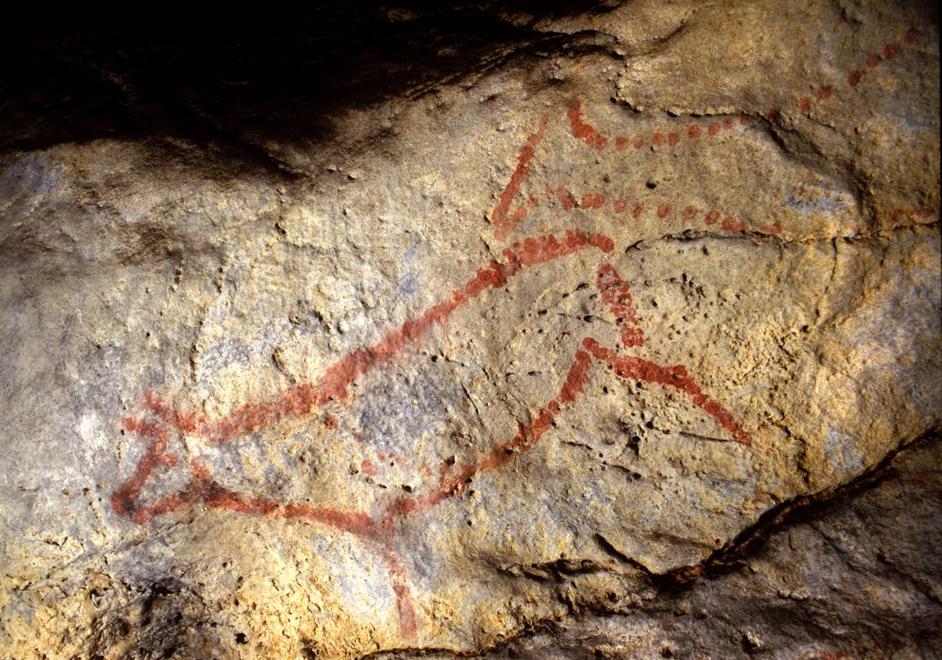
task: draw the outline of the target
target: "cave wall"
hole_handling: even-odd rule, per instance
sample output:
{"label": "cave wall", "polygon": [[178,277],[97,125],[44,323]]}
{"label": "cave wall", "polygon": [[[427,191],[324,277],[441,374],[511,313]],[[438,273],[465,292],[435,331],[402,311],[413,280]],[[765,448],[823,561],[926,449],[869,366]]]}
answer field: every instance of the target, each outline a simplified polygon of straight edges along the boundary
{"label": "cave wall", "polygon": [[940,633],[940,407],[939,58],[937,18],[929,3],[862,2],[636,2],[317,6],[302,14],[99,21],[82,15],[49,17],[5,43],[0,150],[0,521],[0,647],[6,657],[341,657],[475,654],[534,657],[856,657],[931,657]]}

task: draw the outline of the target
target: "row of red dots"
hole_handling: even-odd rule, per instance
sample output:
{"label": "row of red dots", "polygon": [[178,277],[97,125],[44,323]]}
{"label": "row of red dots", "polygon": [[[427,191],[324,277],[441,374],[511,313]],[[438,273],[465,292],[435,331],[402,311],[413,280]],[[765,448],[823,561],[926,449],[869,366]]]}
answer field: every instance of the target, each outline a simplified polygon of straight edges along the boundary
{"label": "row of red dots", "polygon": [[747,126],[751,121],[749,117],[741,116],[737,118],[726,117],[722,120],[712,121],[704,124],[698,123],[691,124],[681,131],[656,131],[652,134],[631,136],[620,135],[611,140],[600,133],[582,117],[580,100],[576,99],[572,103],[567,114],[573,135],[590,146],[600,151],[611,145],[617,151],[623,151],[631,147],[641,149],[649,145],[657,147],[678,145],[682,140],[696,141],[703,137],[715,137],[725,130],[730,130],[737,126]]}
{"label": "row of red dots", "polygon": [[[578,199],[565,185],[555,188],[545,187],[544,196],[547,202],[559,204],[566,212],[577,208],[585,211],[606,209],[610,204],[612,212],[620,215],[627,214],[639,220],[648,208],[640,201],[630,201],[624,197],[616,196],[608,200],[604,194],[599,192],[584,192]],[[746,223],[732,215],[725,214],[716,209],[702,210],[692,205],[688,205],[680,211],[680,217],[687,222],[693,222],[699,218],[706,225],[719,225],[719,228],[728,231],[746,231]],[[937,210],[927,207],[913,207],[911,208],[896,208],[890,213],[894,222],[906,217],[917,217],[930,218],[937,214]],[[513,215],[518,222],[529,215],[530,210],[540,204],[539,198],[531,193],[525,206],[517,206]],[[677,214],[677,207],[665,201],[658,204],[654,209],[656,216],[661,219],[667,219]],[[758,231],[771,234],[779,234],[782,228],[776,223],[760,226]]]}
{"label": "row of red dots", "polygon": [[[686,222],[691,223],[700,221],[707,226],[717,226],[724,231],[747,232],[747,224],[742,220],[732,215],[726,214],[717,209],[701,209],[694,205],[687,205],[681,208],[666,201],[661,202],[654,207],[650,207],[639,201],[631,201],[623,197],[617,196],[607,200],[604,194],[596,192],[584,192],[578,200],[567,188],[561,186],[554,189],[547,187],[544,191],[544,196],[548,201],[558,203],[567,211],[577,208],[583,210],[602,210],[610,207],[615,214],[622,215],[627,214],[636,220],[641,218],[645,212],[653,210],[657,218],[665,220],[679,216]],[[782,228],[777,223],[759,226],[760,233],[779,234]],[[537,205],[540,201],[534,196],[530,196],[530,207]],[[526,214],[527,210],[520,207],[521,213]]]}
{"label": "row of red dots", "polygon": [[675,146],[685,139],[693,141],[703,137],[713,137],[719,134],[724,130],[731,130],[737,125],[744,126],[750,124],[750,118],[742,116],[736,120],[731,117],[724,118],[722,122],[718,121],[712,121],[704,127],[698,124],[691,124],[682,132],[673,131],[669,132],[656,131],[647,140],[642,135],[631,138],[627,136],[616,136],[613,147],[618,151],[623,151],[631,146],[635,149],[640,149],[649,144],[659,147],[664,145]]}
{"label": "row of red dots", "polygon": [[[581,101],[575,99],[569,108],[568,115],[571,130],[573,135],[595,149],[602,150],[611,144],[617,152],[630,148],[641,149],[648,145],[659,147],[664,145],[675,146],[683,140],[697,140],[703,136],[716,136],[723,130],[732,129],[737,122],[729,116],[722,121],[711,121],[705,128],[699,124],[691,124],[683,131],[656,131],[648,136],[639,135],[633,136],[620,135],[611,140],[599,132],[581,116]],[[883,62],[894,59],[899,53],[902,45],[915,45],[924,39],[924,35],[917,29],[911,27],[899,41],[886,43],[879,53],[873,53],[868,56],[864,68],[855,68],[849,71],[846,78],[846,86],[853,89],[860,83],[867,70],[875,69]],[[815,87],[811,94],[805,94],[797,100],[798,109],[803,113],[809,113],[816,103],[831,99],[835,93],[835,88],[831,85],[823,85]],[[777,123],[780,119],[780,110],[772,108],[764,115],[768,120]],[[743,126],[748,125],[750,121],[749,117],[741,116],[738,123]]]}
{"label": "row of red dots", "polygon": [[[915,45],[924,39],[924,35],[917,29],[911,27],[900,40],[886,43],[879,52],[869,54],[862,68],[855,68],[848,71],[845,81],[847,89],[857,87],[867,72],[876,68],[882,63],[894,59],[899,53],[903,45]],[[828,85],[819,87],[812,92],[799,98],[798,103],[798,109],[803,113],[809,113],[813,108],[816,102],[828,100],[834,95],[834,88]],[[778,114],[774,109],[765,115],[772,120],[777,122]]]}

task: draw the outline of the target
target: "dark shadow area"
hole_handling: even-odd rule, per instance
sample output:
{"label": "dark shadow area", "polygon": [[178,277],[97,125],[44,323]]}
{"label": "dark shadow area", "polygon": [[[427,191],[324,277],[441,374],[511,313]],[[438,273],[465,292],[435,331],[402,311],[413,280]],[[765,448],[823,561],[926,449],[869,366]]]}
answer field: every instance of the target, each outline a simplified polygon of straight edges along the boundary
{"label": "dark shadow area", "polygon": [[66,14],[44,9],[10,19],[0,51],[0,151],[40,148],[63,142],[82,142],[101,137],[137,137],[151,135],[180,135],[196,141],[239,141],[240,136],[317,139],[330,138],[328,117],[352,106],[366,106],[394,95],[418,95],[457,75],[488,67],[535,47],[550,46],[562,36],[537,31],[533,26],[538,19],[590,10],[607,11],[614,3],[601,0],[573,2],[499,2],[311,3],[304,10],[282,11],[260,5],[258,9],[212,13],[190,13],[167,9],[91,15],[74,10]]}

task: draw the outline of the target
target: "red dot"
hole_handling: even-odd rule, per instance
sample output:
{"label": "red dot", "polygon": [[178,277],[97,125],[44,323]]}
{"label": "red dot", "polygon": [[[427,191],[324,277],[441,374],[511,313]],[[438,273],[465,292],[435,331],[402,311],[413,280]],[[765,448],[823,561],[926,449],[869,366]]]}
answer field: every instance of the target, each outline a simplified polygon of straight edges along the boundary
{"label": "red dot", "polygon": [[697,208],[691,205],[685,208],[683,212],[683,219],[689,221],[694,220],[698,212]]}
{"label": "red dot", "polygon": [[849,72],[847,80],[848,84],[852,87],[855,87],[860,81],[863,73],[859,70],[853,70]]}
{"label": "red dot", "polygon": [[653,137],[653,140],[654,144],[659,146],[663,144],[664,142],[664,137],[663,133],[659,132],[656,132]]}
{"label": "red dot", "polygon": [[750,118],[744,115],[739,118],[739,123],[742,125],[746,125],[750,122]]}
{"label": "red dot", "polygon": [[727,129],[731,129],[734,123],[732,118],[725,118],[723,122],[723,127]]}
{"label": "red dot", "polygon": [[720,130],[720,123],[714,122],[709,125],[708,131],[709,135],[714,136],[718,134]]}
{"label": "red dot", "polygon": [[740,220],[731,216],[724,219],[721,226],[722,229],[728,231],[743,231],[745,227],[744,223]]}
{"label": "red dot", "polygon": [[616,198],[613,202],[613,210],[618,213],[624,212],[627,206],[627,201],[623,198]]}
{"label": "red dot", "polygon": [[805,96],[800,99],[799,104],[799,108],[802,112],[806,112],[810,111],[812,104],[812,100],[809,96]]}
{"label": "red dot", "polygon": [[712,224],[716,223],[720,216],[720,212],[714,209],[714,210],[709,211],[705,217],[705,224]]}
{"label": "red dot", "polygon": [[595,193],[584,193],[581,202],[580,207],[588,209],[594,209],[601,208],[604,203],[604,199],[603,195]]}
{"label": "red dot", "polygon": [[885,45],[883,51],[883,57],[886,59],[891,59],[896,56],[898,49],[898,44],[892,43]]}
{"label": "red dot", "polygon": [[670,204],[663,203],[658,206],[657,213],[658,217],[662,218],[666,218],[670,214],[671,208]]}
{"label": "red dot", "polygon": [[826,86],[821,88],[817,91],[817,95],[819,99],[827,99],[831,97],[833,91],[830,86]]}
{"label": "red dot", "polygon": [[571,210],[575,205],[575,199],[571,193],[564,188],[560,187],[557,193],[557,198],[565,210]]}
{"label": "red dot", "polygon": [[677,144],[681,138],[677,133],[673,132],[668,134],[668,144],[673,146]]}
{"label": "red dot", "polygon": [[624,136],[618,136],[615,141],[616,150],[621,151],[625,149],[629,144],[629,138]]}
{"label": "red dot", "polygon": [[909,44],[914,44],[920,40],[923,36],[921,32],[914,28],[909,29],[903,39]]}
{"label": "red dot", "polygon": [[700,136],[701,132],[700,128],[695,125],[691,125],[688,129],[688,134],[689,138],[694,139],[698,138]]}
{"label": "red dot", "polygon": [[635,219],[639,218],[641,216],[644,207],[641,203],[637,203],[632,210],[632,214]]}
{"label": "red dot", "polygon": [[869,56],[866,62],[867,67],[871,68],[875,68],[880,63],[880,59],[878,55],[873,54]]}

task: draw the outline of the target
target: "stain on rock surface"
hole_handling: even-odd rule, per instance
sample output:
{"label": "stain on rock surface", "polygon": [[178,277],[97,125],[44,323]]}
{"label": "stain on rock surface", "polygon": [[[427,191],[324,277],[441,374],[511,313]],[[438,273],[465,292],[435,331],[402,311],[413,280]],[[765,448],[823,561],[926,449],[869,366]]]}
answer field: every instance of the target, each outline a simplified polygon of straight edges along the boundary
{"label": "stain on rock surface", "polygon": [[[940,310],[938,29],[933,9],[916,3],[657,3],[641,1],[544,8],[481,5],[369,7],[355,20],[339,9],[319,9],[284,34],[285,51],[254,60],[260,45],[235,48],[225,70],[206,63],[186,76],[179,63],[219,46],[194,34],[108,51],[130,39],[120,28],[31,43],[32,64],[46,83],[10,77],[0,159],[2,466],[0,644],[10,656],[355,657],[379,653],[609,654],[843,656],[929,653],[939,614],[930,542],[941,528],[932,501],[940,404]],[[721,601],[748,593],[755,621],[733,624]],[[336,36],[318,46],[319,22],[353,36],[340,64]],[[831,507],[810,521],[782,522],[798,502]],[[892,507],[892,496],[918,499],[908,518]],[[50,125],[63,116],[73,119],[75,140]],[[885,481],[862,495],[853,489],[878,473]],[[67,81],[84,74],[97,82],[83,93]],[[296,78],[278,67],[307,54]],[[109,128],[94,120],[100,103],[114,116]],[[305,71],[325,90],[319,96],[304,88]],[[743,540],[760,532],[770,540],[757,549]]]}

